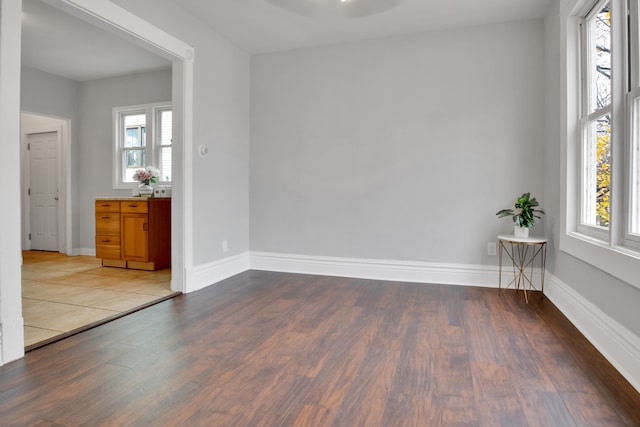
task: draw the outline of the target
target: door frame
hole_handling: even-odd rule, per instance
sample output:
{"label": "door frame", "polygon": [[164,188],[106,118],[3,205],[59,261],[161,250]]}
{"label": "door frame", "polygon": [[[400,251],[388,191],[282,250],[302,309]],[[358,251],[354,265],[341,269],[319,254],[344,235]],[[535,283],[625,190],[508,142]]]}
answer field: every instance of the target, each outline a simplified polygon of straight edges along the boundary
{"label": "door frame", "polygon": [[172,96],[174,149],[173,153],[171,227],[172,245],[171,259],[172,263],[171,289],[178,292],[188,292],[193,290],[193,199],[193,76],[195,49],[190,45],[144,20],[140,17],[117,5],[108,0],[42,0],[46,3],[98,27],[116,34],[159,55],[172,61]]}
{"label": "door frame", "polygon": [[30,188],[30,152],[27,148],[29,135],[41,133],[57,132],[58,140],[58,159],[57,163],[58,193],[59,198],[57,231],[58,235],[58,252],[72,255],[71,236],[71,215],[67,214],[71,211],[69,194],[71,194],[70,186],[71,182],[70,175],[70,132],[71,126],[70,119],[66,119],[23,111],[21,115],[21,161],[22,179],[21,194],[23,211],[22,212],[22,248],[26,250],[31,249],[31,242],[28,237],[31,230],[31,223],[30,202],[27,189]]}
{"label": "door frame", "polygon": [[[48,3],[107,30],[115,32],[173,61],[172,100],[174,111],[174,136],[178,149],[174,151],[173,165],[177,168],[174,174],[172,208],[172,291],[187,292],[193,289],[193,116],[193,88],[194,48],[130,12],[107,0],[43,0]],[[15,177],[20,176],[20,100],[21,34],[22,0],[0,0],[0,94],[0,141],[0,180],[7,186],[3,193],[5,206],[0,212],[0,285],[0,365],[24,357],[24,336],[21,303],[21,249],[20,228],[15,226],[21,221],[20,186]]]}

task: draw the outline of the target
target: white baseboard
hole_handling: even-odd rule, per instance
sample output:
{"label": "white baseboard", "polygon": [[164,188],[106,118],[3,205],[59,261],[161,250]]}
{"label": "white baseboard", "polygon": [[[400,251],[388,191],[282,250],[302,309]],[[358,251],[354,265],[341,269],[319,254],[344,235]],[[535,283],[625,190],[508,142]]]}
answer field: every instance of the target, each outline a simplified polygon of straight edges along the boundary
{"label": "white baseboard", "polygon": [[2,365],[18,359],[24,356],[24,322],[23,317],[19,316],[6,318],[0,318],[0,338],[2,338],[0,348],[0,366]]}
{"label": "white baseboard", "polygon": [[192,271],[188,274],[189,279],[185,285],[186,287],[185,292],[192,292],[206,287],[245,271],[249,269],[249,252],[245,252],[234,256],[214,261],[206,264],[193,267]]}
{"label": "white baseboard", "polygon": [[[192,268],[188,275],[189,279],[184,292],[192,292],[203,288],[249,269],[249,253],[245,252],[234,256],[222,259],[206,264],[198,266]],[[75,248],[69,256],[77,256],[82,255],[89,256],[95,256],[95,249],[91,248]]]}
{"label": "white baseboard", "polygon": [[95,257],[96,253],[96,252],[95,248],[75,248],[70,251],[72,252],[67,255],[72,256],[81,256],[79,255],[86,256],[91,256]]}
{"label": "white baseboard", "polygon": [[610,317],[564,282],[552,275],[548,275],[545,290],[545,294],[554,304],[598,350],[627,380],[634,388],[640,392],[640,338]]}
{"label": "white baseboard", "polygon": [[250,252],[250,265],[252,269],[296,273],[395,281],[433,283],[485,287],[497,287],[498,281],[498,266],[490,266],[454,264],[383,260],[312,256],[257,252]]}

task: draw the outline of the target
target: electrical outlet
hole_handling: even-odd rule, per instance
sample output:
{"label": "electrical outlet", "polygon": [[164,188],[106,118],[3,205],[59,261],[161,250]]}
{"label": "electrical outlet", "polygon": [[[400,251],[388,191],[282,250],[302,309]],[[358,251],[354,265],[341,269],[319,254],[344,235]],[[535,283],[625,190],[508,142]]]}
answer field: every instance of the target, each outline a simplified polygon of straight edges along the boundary
{"label": "electrical outlet", "polygon": [[487,245],[487,254],[490,256],[495,256],[497,253],[497,246],[496,242],[488,242]]}
{"label": "electrical outlet", "polygon": [[223,253],[229,252],[228,251],[228,242],[227,240],[223,240],[222,243],[222,247]]}

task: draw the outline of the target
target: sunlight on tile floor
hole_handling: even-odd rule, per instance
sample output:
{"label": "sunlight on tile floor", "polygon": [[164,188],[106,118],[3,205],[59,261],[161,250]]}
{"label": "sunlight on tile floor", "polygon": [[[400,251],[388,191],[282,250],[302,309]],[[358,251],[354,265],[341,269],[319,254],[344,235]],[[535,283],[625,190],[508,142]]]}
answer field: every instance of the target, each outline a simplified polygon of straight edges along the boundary
{"label": "sunlight on tile floor", "polygon": [[54,252],[27,251],[23,253],[22,280],[22,298],[25,340],[26,347],[80,327],[115,315],[174,293],[170,289],[171,269],[154,271],[131,270],[101,266],[101,260],[94,257],[84,256],[68,256]]}

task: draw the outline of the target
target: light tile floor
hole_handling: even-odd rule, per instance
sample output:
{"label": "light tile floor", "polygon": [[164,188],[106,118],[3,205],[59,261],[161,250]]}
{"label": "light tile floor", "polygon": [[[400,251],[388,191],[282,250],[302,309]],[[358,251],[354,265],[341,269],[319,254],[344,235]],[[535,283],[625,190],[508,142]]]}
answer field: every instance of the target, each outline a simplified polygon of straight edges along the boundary
{"label": "light tile floor", "polygon": [[82,256],[71,257],[54,252],[24,251],[22,271],[22,299],[25,339],[25,348],[89,324],[111,317],[174,293],[170,289],[171,269],[166,269],[153,272],[106,267],[101,267],[101,260],[94,257]]}

